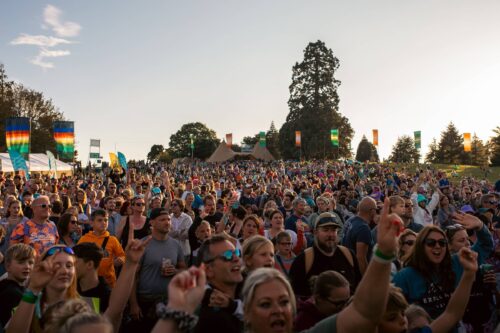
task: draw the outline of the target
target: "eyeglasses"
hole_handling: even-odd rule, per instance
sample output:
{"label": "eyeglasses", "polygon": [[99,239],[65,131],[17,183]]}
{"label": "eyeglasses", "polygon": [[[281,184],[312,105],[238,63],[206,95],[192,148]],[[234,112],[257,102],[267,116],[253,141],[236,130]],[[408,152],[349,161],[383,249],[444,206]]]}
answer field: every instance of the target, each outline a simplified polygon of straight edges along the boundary
{"label": "eyeglasses", "polygon": [[446,247],[448,243],[446,239],[438,239],[440,240],[432,239],[425,239],[425,245],[432,248],[436,246],[437,243],[439,246],[440,247]]}
{"label": "eyeglasses", "polygon": [[405,240],[407,241],[403,241],[402,244],[405,245],[409,246],[413,246],[415,242],[415,240]]}
{"label": "eyeglasses", "polygon": [[285,246],[291,246],[292,244],[292,242],[281,242],[278,244]]}
{"label": "eyeglasses", "polygon": [[47,257],[52,256],[58,253],[62,252],[66,253],[70,255],[75,255],[74,251],[70,247],[54,246],[56,247],[51,247],[45,254],[42,258],[42,261],[46,259]]}
{"label": "eyeglasses", "polygon": [[146,204],[144,203],[136,203],[133,205],[140,207],[144,206]]}
{"label": "eyeglasses", "polygon": [[331,304],[338,308],[339,307],[344,307],[345,305],[349,300],[349,299],[340,300],[336,301],[333,301],[327,298],[325,298],[326,301]]}
{"label": "eyeglasses", "polygon": [[232,261],[234,256],[238,257],[238,259],[241,255],[241,251],[238,249],[233,250],[228,250],[224,251],[221,255],[216,256],[213,258],[206,261],[206,263],[208,263],[213,261],[216,259],[220,259],[226,262],[228,262]]}
{"label": "eyeglasses", "polygon": [[45,209],[46,208],[52,208],[52,205],[50,204],[38,204],[40,205],[35,205],[35,207],[40,207]]}

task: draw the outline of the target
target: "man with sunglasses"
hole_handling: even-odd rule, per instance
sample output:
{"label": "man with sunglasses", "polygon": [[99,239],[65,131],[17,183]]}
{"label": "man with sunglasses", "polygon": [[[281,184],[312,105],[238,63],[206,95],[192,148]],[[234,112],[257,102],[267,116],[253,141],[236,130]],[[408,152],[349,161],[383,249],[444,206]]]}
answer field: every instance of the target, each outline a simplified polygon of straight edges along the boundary
{"label": "man with sunglasses", "polygon": [[424,227],[420,224],[415,223],[413,219],[413,203],[410,197],[407,196],[403,197],[403,198],[405,202],[405,209],[404,213],[400,216],[402,218],[404,225],[405,229],[409,229],[415,232],[416,233],[420,232],[423,228]]}
{"label": "man with sunglasses", "polygon": [[56,225],[49,220],[51,206],[49,198],[46,196],[40,196],[32,202],[33,216],[30,220],[24,222],[17,225],[10,237],[10,244],[23,243],[29,245],[35,249],[36,255],[39,255],[52,246],[59,243],[59,237]]}
{"label": "man with sunglasses", "polygon": [[241,272],[241,254],[239,249],[235,249],[235,247],[224,235],[216,235],[204,242],[199,249],[198,257],[201,263],[205,264],[208,287],[203,298],[199,314],[199,320],[194,332],[198,333],[205,332],[210,333],[214,332],[235,333],[243,332],[242,311],[242,303],[239,299],[238,290],[241,286],[243,279]]}

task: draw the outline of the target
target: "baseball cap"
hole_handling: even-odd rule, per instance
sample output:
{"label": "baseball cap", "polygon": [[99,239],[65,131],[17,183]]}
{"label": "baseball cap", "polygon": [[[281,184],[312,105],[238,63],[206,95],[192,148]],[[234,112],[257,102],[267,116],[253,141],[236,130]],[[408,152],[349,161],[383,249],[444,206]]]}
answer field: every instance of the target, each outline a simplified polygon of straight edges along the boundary
{"label": "baseball cap", "polygon": [[423,195],[422,194],[418,194],[417,197],[417,203],[419,203],[423,201],[427,202],[427,198]]}
{"label": "baseball cap", "polygon": [[465,205],[463,206],[462,206],[460,210],[464,213],[473,213],[475,212],[471,205]]}
{"label": "baseball cap", "polygon": [[319,215],[316,223],[315,228],[327,226],[334,226],[338,228],[342,228],[342,223],[340,219],[337,214],[332,213],[328,212],[326,212]]}
{"label": "baseball cap", "polygon": [[168,210],[164,208],[156,208],[152,210],[150,214],[150,219],[153,220],[162,215],[170,215]]}

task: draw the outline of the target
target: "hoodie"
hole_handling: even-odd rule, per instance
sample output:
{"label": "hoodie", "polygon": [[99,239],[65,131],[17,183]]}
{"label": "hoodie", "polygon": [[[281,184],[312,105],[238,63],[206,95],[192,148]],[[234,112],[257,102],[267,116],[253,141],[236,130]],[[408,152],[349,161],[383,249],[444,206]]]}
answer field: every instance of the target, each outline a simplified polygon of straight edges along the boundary
{"label": "hoodie", "polygon": [[121,258],[124,263],[125,259],[125,253],[122,247],[116,237],[110,236],[110,232],[106,231],[100,236],[95,235],[93,231],[90,232],[82,236],[78,243],[88,242],[97,244],[101,249],[106,237],[109,237],[106,246],[104,250],[104,256],[98,268],[98,275],[103,277],[108,285],[114,288],[116,281],[116,276],[114,266],[114,260],[117,258]]}

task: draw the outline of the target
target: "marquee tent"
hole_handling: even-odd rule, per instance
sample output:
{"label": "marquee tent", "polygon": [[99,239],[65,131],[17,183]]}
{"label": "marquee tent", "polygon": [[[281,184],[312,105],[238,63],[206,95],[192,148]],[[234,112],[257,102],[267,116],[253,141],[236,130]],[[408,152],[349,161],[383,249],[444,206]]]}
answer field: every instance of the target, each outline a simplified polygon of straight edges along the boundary
{"label": "marquee tent", "polygon": [[[30,172],[37,172],[48,173],[50,170],[49,165],[48,158],[46,154],[29,154],[29,164],[27,160],[28,167],[30,170]],[[14,170],[13,166],[8,153],[0,153],[0,170],[4,172],[13,172]],[[57,171],[59,175],[61,173],[72,174],[74,168],[69,164],[65,163],[59,160],[56,160]]]}

